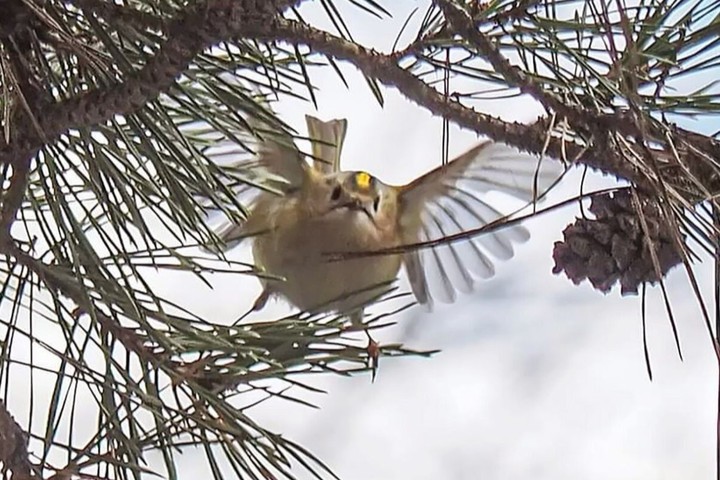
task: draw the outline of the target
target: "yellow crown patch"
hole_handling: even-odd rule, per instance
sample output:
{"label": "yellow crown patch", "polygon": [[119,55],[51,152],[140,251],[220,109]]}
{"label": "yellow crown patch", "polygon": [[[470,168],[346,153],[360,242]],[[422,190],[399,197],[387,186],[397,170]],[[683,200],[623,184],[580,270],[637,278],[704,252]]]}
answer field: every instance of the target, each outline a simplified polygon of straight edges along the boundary
{"label": "yellow crown patch", "polygon": [[365,172],[358,172],[355,176],[355,182],[358,188],[363,189],[361,190],[366,190],[370,189],[372,181],[372,176]]}

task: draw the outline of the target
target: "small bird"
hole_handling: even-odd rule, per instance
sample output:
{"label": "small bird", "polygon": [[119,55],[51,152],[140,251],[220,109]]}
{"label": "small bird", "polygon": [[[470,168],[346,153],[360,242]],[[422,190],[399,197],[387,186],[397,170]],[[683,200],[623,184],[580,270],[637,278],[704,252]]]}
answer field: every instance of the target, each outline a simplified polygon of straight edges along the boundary
{"label": "small bird", "polygon": [[457,242],[387,254],[329,258],[333,254],[371,252],[440,238],[485,225],[504,216],[479,196],[490,191],[503,192],[529,203],[540,197],[558,180],[562,171],[559,162],[541,159],[500,143],[485,140],[451,161],[423,175],[406,185],[389,185],[364,171],[341,171],[340,158],[347,128],[347,120],[337,119],[325,122],[311,116],[305,116],[313,153],[308,159],[289,138],[268,136],[262,140],[252,163],[234,165],[241,171],[260,172],[275,193],[243,184],[243,189],[257,192],[248,207],[248,218],[241,223],[225,217],[215,230],[225,250],[250,237],[255,264],[276,279],[262,278],[263,290],[252,308],[260,310],[271,296],[277,295],[303,311],[318,312],[336,311],[348,315],[355,327],[362,327],[363,308],[379,297],[397,277],[401,266],[405,267],[417,303],[431,307],[434,301],[453,302],[457,291],[471,292],[479,279],[494,275],[493,258],[505,260],[514,256],[513,244],[529,239],[528,230],[517,224]]}

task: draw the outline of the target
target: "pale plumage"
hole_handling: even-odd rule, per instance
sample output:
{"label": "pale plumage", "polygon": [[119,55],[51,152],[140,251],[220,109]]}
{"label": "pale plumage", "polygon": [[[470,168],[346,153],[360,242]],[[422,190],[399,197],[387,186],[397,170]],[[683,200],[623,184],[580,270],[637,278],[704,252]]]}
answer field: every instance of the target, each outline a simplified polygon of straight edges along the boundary
{"label": "pale plumage", "polygon": [[490,191],[504,192],[527,202],[541,197],[563,172],[558,162],[540,159],[505,145],[488,141],[479,144],[448,163],[403,186],[387,185],[364,172],[340,172],[340,158],[347,125],[345,120],[323,121],[307,116],[309,136],[313,141],[313,161],[307,162],[292,142],[275,138],[262,141],[254,166],[277,178],[273,185],[282,195],[260,190],[250,204],[248,220],[239,224],[229,221],[217,226],[217,234],[229,247],[251,235],[255,263],[269,273],[285,280],[263,280],[264,291],[255,306],[260,309],[270,294],[278,294],[300,309],[315,311],[340,311],[351,314],[356,322],[360,320],[363,307],[377,297],[398,274],[401,265],[405,266],[415,296],[420,303],[430,307],[434,300],[446,302],[455,300],[457,291],[471,292],[479,278],[488,278],[494,274],[493,259],[507,260],[513,256],[514,244],[528,240],[529,234],[522,226],[516,225],[455,243],[397,254],[355,257],[330,262],[328,255],[333,253],[372,251],[441,238],[485,225],[504,215],[484,201],[481,195]]}

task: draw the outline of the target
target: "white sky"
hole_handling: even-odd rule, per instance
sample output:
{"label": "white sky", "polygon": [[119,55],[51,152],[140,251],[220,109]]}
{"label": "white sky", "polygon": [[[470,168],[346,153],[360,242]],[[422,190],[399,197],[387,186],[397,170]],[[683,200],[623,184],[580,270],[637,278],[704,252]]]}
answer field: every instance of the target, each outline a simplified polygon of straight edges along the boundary
{"label": "white sky", "polygon": [[[714,473],[717,373],[712,351],[700,314],[683,271],[679,267],[666,278],[686,358],[680,362],[658,288],[649,290],[648,338],[655,380],[649,382],[643,358],[639,297],[621,298],[617,289],[605,296],[584,284],[576,288],[563,276],[552,276],[552,246],[579,211],[573,206],[529,222],[531,241],[519,247],[515,259],[499,265],[497,277],[480,284],[477,292],[427,314],[417,306],[396,317],[399,325],[378,334],[380,341],[401,341],[414,348],[442,348],[442,352],[430,359],[383,359],[376,383],[367,376],[348,378],[315,376],[310,383],[329,392],[305,397],[321,408],[312,409],[288,402],[268,401],[251,411],[254,421],[309,448],[345,480],[438,479],[669,479],[710,478]],[[325,118],[348,117],[349,130],[344,149],[343,168],[367,170],[389,183],[404,183],[440,163],[441,122],[394,92],[385,90],[386,107],[380,108],[360,77],[347,68],[351,85],[348,91],[331,70],[313,72],[313,82],[319,86],[319,112],[296,100],[279,104],[281,117],[303,133],[306,112]],[[159,291],[178,291],[190,309],[209,318],[234,318],[249,307],[261,288],[254,278],[223,276],[213,291],[198,289],[164,275]],[[396,19],[388,23],[349,9],[350,29],[361,43],[388,50],[407,12],[425,2],[397,0]],[[530,120],[539,112],[527,98],[488,103],[483,110],[514,120]],[[208,477],[203,453],[185,449],[178,457],[181,479]],[[580,172],[572,172],[548,201],[564,199],[578,192]],[[452,129],[451,153],[460,153],[476,140],[475,134]],[[704,293],[711,299],[711,265],[703,265],[697,271]],[[302,10],[308,19],[327,27],[314,2],[305,3]],[[282,303],[271,303],[261,315],[270,319],[289,311]],[[592,174],[585,189],[611,185],[611,180]],[[232,254],[237,259],[251,260],[247,247]]]}
{"label": "white sky", "polygon": [[[307,397],[321,408],[316,410],[272,400],[255,409],[254,420],[304,445],[330,465],[343,479],[601,479],[668,479],[709,478],[713,475],[717,374],[712,351],[697,305],[682,269],[675,270],[666,278],[685,353],[685,362],[679,361],[658,288],[649,290],[648,337],[655,378],[648,380],[643,357],[639,297],[621,298],[617,289],[606,295],[551,274],[553,242],[560,239],[562,229],[579,213],[574,206],[530,222],[533,239],[509,262],[500,265],[497,277],[481,284],[477,293],[425,315],[418,306],[397,317],[399,325],[381,334],[380,340],[405,341],[409,347],[443,349],[432,359],[384,359],[374,385],[368,377],[344,378],[316,377],[310,382],[330,393]],[[368,170],[388,182],[406,182],[440,162],[441,122],[392,91],[386,91],[386,107],[381,110],[359,76],[351,76],[350,91],[330,71],[313,73],[313,81],[320,87],[318,112],[309,111],[306,104],[288,101],[279,106],[282,117],[302,132],[307,112],[325,118],[348,117],[349,131],[344,150],[343,168]],[[406,13],[420,2],[399,1],[395,23],[376,21],[366,15],[348,14],[351,31],[364,43],[387,51]],[[198,295],[197,306],[217,315],[231,315],[245,309],[260,290],[256,280],[248,279],[245,283],[219,286],[212,298],[228,298],[220,308],[217,302]],[[531,120],[538,112],[526,98],[489,103],[484,110],[515,120]],[[578,192],[580,172],[573,172],[551,199],[560,200]],[[459,153],[476,141],[474,134],[453,129],[451,152]],[[704,292],[711,299],[711,266],[697,268]],[[587,187],[612,185],[611,180],[592,174]],[[288,310],[280,303],[270,305],[262,315],[280,315]],[[313,16],[313,1],[304,8],[307,18],[326,26],[320,15]],[[197,474],[197,457],[188,453],[181,461],[193,470]],[[247,259],[250,253],[242,249],[236,256]],[[237,291],[246,295],[245,302],[237,302]]]}

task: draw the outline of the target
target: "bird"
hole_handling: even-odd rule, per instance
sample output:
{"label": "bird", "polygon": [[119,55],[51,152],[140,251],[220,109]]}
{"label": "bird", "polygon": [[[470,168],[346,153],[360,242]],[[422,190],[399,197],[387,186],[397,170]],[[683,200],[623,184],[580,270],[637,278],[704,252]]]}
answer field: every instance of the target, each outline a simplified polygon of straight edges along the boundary
{"label": "bird", "polygon": [[495,273],[495,260],[508,260],[514,255],[515,245],[529,240],[529,232],[521,225],[515,224],[474,237],[421,249],[403,247],[442,238],[485,225],[505,216],[485,200],[484,195],[492,191],[504,193],[529,203],[541,198],[560,177],[563,170],[560,162],[524,152],[505,144],[488,140],[481,141],[459,156],[404,185],[391,185],[365,171],[342,171],[340,159],[348,125],[347,119],[322,120],[310,115],[305,115],[312,154],[303,154],[288,134],[266,134],[259,140],[256,154],[252,160],[240,160],[230,165],[256,181],[241,184],[238,194],[253,192],[245,220],[225,215],[213,226],[219,242],[207,248],[216,252],[229,250],[246,239],[251,241],[254,264],[266,274],[261,277],[262,289],[251,310],[261,310],[271,297],[280,297],[304,312],[338,312],[349,317],[353,326],[362,327],[365,308],[385,292],[404,266],[415,300],[430,310],[436,301],[446,303],[455,301],[458,292],[472,293],[481,279],[487,279]]}

